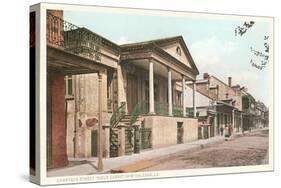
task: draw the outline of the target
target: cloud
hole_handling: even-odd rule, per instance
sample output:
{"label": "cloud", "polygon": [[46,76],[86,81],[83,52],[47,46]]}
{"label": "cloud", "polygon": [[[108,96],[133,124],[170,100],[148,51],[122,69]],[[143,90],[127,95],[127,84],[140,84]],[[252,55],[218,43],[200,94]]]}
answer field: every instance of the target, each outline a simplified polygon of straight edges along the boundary
{"label": "cloud", "polygon": [[127,37],[123,36],[120,37],[120,38],[114,41],[116,44],[120,45],[130,43],[132,43],[132,41],[130,41]]}

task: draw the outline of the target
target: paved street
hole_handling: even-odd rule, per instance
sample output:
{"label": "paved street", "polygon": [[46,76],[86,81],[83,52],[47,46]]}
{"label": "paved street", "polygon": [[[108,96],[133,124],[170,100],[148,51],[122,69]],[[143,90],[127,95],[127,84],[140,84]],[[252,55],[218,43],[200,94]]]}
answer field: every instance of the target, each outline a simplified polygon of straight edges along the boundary
{"label": "paved street", "polygon": [[[209,139],[199,140],[193,142],[182,144],[174,145],[156,149],[142,151],[141,153],[137,154],[128,155],[112,158],[103,159],[104,166],[104,170],[99,173],[108,173],[115,169],[129,165],[134,165],[139,162],[145,160],[149,163],[155,159],[159,159],[165,156],[166,157],[185,151],[189,151],[190,152],[199,148],[203,146],[208,146],[208,145],[217,143],[224,142],[224,137],[214,137]],[[48,170],[48,176],[52,177],[57,176],[85,175],[94,174],[98,173],[96,165],[97,163],[97,158],[80,158],[78,159],[70,159],[69,164],[67,167],[55,169]],[[134,169],[135,171],[139,171],[140,169]],[[143,166],[143,163],[139,165]],[[158,164],[157,162],[152,164]]]}
{"label": "paved street", "polygon": [[157,160],[158,165],[153,166],[144,170],[145,171],[171,170],[176,169],[206,168],[211,167],[224,167],[235,166],[256,165],[263,164],[267,163],[268,159],[268,130],[262,130],[249,133],[243,136],[241,135],[233,139],[219,143],[214,144],[192,152],[188,151],[178,153],[168,157],[163,157]]}
{"label": "paved street", "polygon": [[[229,141],[224,141],[224,137],[214,137],[209,139],[196,141],[184,144],[180,144],[162,148],[144,151],[139,154],[128,155],[114,158],[103,159],[104,169],[101,173],[116,173],[125,172],[148,171],[170,170],[177,169],[203,168],[214,167],[240,166],[245,165],[255,165],[268,163],[268,155],[267,151],[268,147],[268,130],[257,130],[250,133],[246,133],[243,135],[237,135]],[[50,170],[48,172],[48,176],[54,177],[55,176],[62,176],[83,175],[98,174],[96,166],[97,160],[96,158],[88,158],[86,159],[71,159],[69,166],[62,168]]]}

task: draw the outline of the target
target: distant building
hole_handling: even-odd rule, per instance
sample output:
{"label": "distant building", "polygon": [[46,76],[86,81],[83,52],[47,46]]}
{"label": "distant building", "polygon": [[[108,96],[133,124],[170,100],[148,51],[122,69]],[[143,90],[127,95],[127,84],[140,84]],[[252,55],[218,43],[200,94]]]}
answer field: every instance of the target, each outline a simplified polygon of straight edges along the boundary
{"label": "distant building", "polygon": [[[228,79],[229,83],[227,84],[220,80],[214,76],[210,76],[207,72],[203,74],[203,79],[196,81],[196,90],[199,96],[196,99],[196,103],[197,113],[199,124],[199,132],[202,131],[200,138],[206,138],[218,135],[220,135],[220,131],[229,125],[231,132],[242,132],[242,109],[241,94],[240,90],[236,90],[236,86],[232,86],[231,80],[230,76]],[[192,88],[193,86],[189,84],[189,87]],[[203,131],[202,130],[209,130],[207,131]],[[191,103],[187,104],[190,105]]]}
{"label": "distant building", "polygon": [[256,122],[256,128],[264,128],[268,126],[268,118],[266,114],[268,113],[268,109],[263,102],[259,101],[257,101],[256,104],[256,117],[257,115]]}

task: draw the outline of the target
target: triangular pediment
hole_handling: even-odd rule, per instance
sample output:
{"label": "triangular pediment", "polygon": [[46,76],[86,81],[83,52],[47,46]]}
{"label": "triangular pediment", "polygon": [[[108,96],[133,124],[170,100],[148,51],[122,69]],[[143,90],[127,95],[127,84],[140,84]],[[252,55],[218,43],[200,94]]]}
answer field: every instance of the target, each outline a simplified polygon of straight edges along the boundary
{"label": "triangular pediment", "polygon": [[172,57],[185,65],[189,68],[190,68],[190,71],[196,75],[200,74],[186,45],[182,36],[177,36],[175,37],[174,37],[159,39],[141,42],[135,43],[125,44],[121,45],[121,49],[124,51],[129,50],[134,50],[150,46],[156,47]]}
{"label": "triangular pediment", "polygon": [[192,69],[196,71],[198,71],[196,66],[195,65],[188,49],[182,37],[180,35],[179,37],[169,38],[165,40],[166,39],[159,40],[154,42],[159,46],[159,47],[181,62],[183,63]]}

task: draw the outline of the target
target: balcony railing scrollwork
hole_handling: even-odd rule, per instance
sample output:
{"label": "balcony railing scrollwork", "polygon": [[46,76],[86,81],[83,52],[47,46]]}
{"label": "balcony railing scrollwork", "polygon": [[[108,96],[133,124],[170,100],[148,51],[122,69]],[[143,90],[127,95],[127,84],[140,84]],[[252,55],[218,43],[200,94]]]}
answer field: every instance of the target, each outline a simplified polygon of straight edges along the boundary
{"label": "balcony railing scrollwork", "polygon": [[89,59],[94,60],[100,62],[101,58],[100,46],[102,42],[102,38],[85,28],[81,28],[71,23],[66,21],[59,17],[55,16],[50,13],[47,13],[47,42],[50,46],[61,49],[66,51]]}

